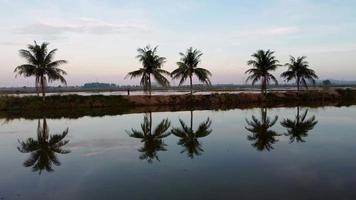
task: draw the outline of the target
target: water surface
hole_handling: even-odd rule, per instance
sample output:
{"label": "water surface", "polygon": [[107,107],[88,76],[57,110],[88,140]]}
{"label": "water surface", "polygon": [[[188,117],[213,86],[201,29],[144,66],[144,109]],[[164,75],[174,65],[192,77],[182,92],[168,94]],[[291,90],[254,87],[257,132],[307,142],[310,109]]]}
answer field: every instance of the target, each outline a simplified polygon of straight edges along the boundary
{"label": "water surface", "polygon": [[49,119],[43,118],[34,120],[18,119],[10,121],[2,120],[0,128],[0,199],[180,199],[355,199],[356,171],[356,147],[356,106],[352,107],[301,108],[252,109],[247,110],[176,112],[148,113],[100,117],[85,117],[77,119]]}

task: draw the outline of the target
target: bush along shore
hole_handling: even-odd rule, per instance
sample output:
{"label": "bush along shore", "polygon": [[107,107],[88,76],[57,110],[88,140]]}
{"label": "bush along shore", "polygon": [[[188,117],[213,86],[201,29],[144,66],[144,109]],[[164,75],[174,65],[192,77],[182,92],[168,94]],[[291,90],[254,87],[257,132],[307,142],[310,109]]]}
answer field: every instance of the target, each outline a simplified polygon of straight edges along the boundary
{"label": "bush along shore", "polygon": [[49,96],[43,101],[42,97],[32,96],[23,97],[5,96],[0,96],[0,112],[8,111],[25,112],[50,112],[55,111],[70,112],[74,112],[82,110],[95,109],[102,109],[108,111],[112,110],[118,113],[126,113],[132,110],[136,110],[143,107],[155,107],[159,106],[172,107],[180,107],[183,109],[225,109],[243,107],[259,107],[265,105],[271,106],[286,105],[337,105],[351,105],[356,104],[356,91],[348,89],[339,89],[341,90],[319,91],[283,92],[273,92],[265,95],[258,93],[221,94],[199,95],[179,95],[129,96],[104,96],[100,95],[86,96],[75,95]]}

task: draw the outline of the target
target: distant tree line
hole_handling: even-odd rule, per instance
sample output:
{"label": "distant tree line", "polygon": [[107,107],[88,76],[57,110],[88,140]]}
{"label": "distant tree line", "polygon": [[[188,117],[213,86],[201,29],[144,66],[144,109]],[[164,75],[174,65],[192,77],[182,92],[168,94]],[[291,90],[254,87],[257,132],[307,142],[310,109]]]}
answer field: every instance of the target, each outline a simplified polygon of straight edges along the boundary
{"label": "distant tree line", "polygon": [[82,87],[82,88],[89,89],[95,89],[110,88],[116,88],[117,86],[116,84],[110,83],[104,83],[95,82],[91,83],[85,83]]}

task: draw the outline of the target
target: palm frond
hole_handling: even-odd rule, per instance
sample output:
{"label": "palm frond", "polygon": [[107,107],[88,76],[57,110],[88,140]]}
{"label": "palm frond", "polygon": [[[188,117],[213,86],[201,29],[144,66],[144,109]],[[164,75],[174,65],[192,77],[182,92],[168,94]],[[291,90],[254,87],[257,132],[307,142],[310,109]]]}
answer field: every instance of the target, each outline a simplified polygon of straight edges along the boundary
{"label": "palm frond", "polygon": [[66,84],[66,81],[64,77],[67,73],[63,70],[58,68],[60,65],[68,63],[64,60],[52,61],[58,49],[54,49],[48,52],[48,47],[49,43],[42,43],[40,46],[35,40],[33,44],[28,44],[28,50],[23,49],[19,50],[19,53],[22,58],[26,59],[27,63],[16,67],[14,71],[17,75],[21,75],[25,77],[35,76],[35,86],[38,90],[38,88],[42,88],[44,94],[47,86],[47,80],[46,76],[48,76],[48,81],[52,82],[58,80],[62,83]]}
{"label": "palm frond", "polygon": [[159,84],[164,87],[168,87],[170,84],[167,78],[162,75],[163,71],[166,73],[164,74],[168,74],[170,73],[161,69],[162,70],[158,70],[157,68],[157,70],[153,72],[153,76],[154,78],[157,82]]}
{"label": "palm frond", "polygon": [[203,54],[200,50],[194,49],[191,47],[186,50],[186,53],[179,53],[181,57],[179,62],[177,62],[177,64],[178,68],[174,70],[171,74],[172,79],[180,79],[179,85],[182,85],[187,79],[192,77],[193,75],[197,75],[198,80],[209,85],[211,84],[209,77],[210,76],[212,75],[211,72],[203,68],[198,68],[198,66],[201,61],[201,57]]}

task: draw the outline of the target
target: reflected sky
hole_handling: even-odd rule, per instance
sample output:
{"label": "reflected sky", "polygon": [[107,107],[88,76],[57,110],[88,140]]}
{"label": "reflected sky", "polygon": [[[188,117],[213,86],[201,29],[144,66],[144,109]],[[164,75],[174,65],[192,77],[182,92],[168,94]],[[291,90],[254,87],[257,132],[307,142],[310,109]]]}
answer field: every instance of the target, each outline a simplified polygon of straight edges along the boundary
{"label": "reflected sky", "polygon": [[[356,183],[356,162],[352,152],[356,152],[356,126],[354,118],[356,114],[356,106],[350,107],[299,108],[251,109],[247,110],[176,112],[146,113],[103,117],[85,117],[74,120],[64,119],[46,119],[50,135],[61,135],[69,128],[63,140],[68,142],[63,146],[63,150],[67,150],[71,153],[55,154],[61,165],[53,167],[54,171],[33,172],[30,167],[24,167],[23,163],[32,153],[21,153],[17,148],[20,142],[38,138],[38,126],[43,129],[45,119],[36,120],[17,119],[4,123],[0,121],[0,198],[11,199],[143,199],[227,199],[354,199],[356,195],[353,187]],[[152,163],[141,157],[146,139],[131,137],[129,132],[133,130],[140,131],[146,122],[152,133],[160,132],[160,142],[164,143],[164,151],[157,151],[158,160],[154,158]],[[252,144],[266,137],[258,136],[273,133],[276,140],[270,149],[260,148]],[[248,130],[264,130],[267,121],[270,126],[275,119],[278,115],[277,121],[265,131],[253,132]],[[192,134],[199,132],[201,126],[206,126],[204,134]],[[253,118],[258,122],[257,129],[252,129],[251,125],[255,125]],[[257,139],[251,141],[249,136]]]}

